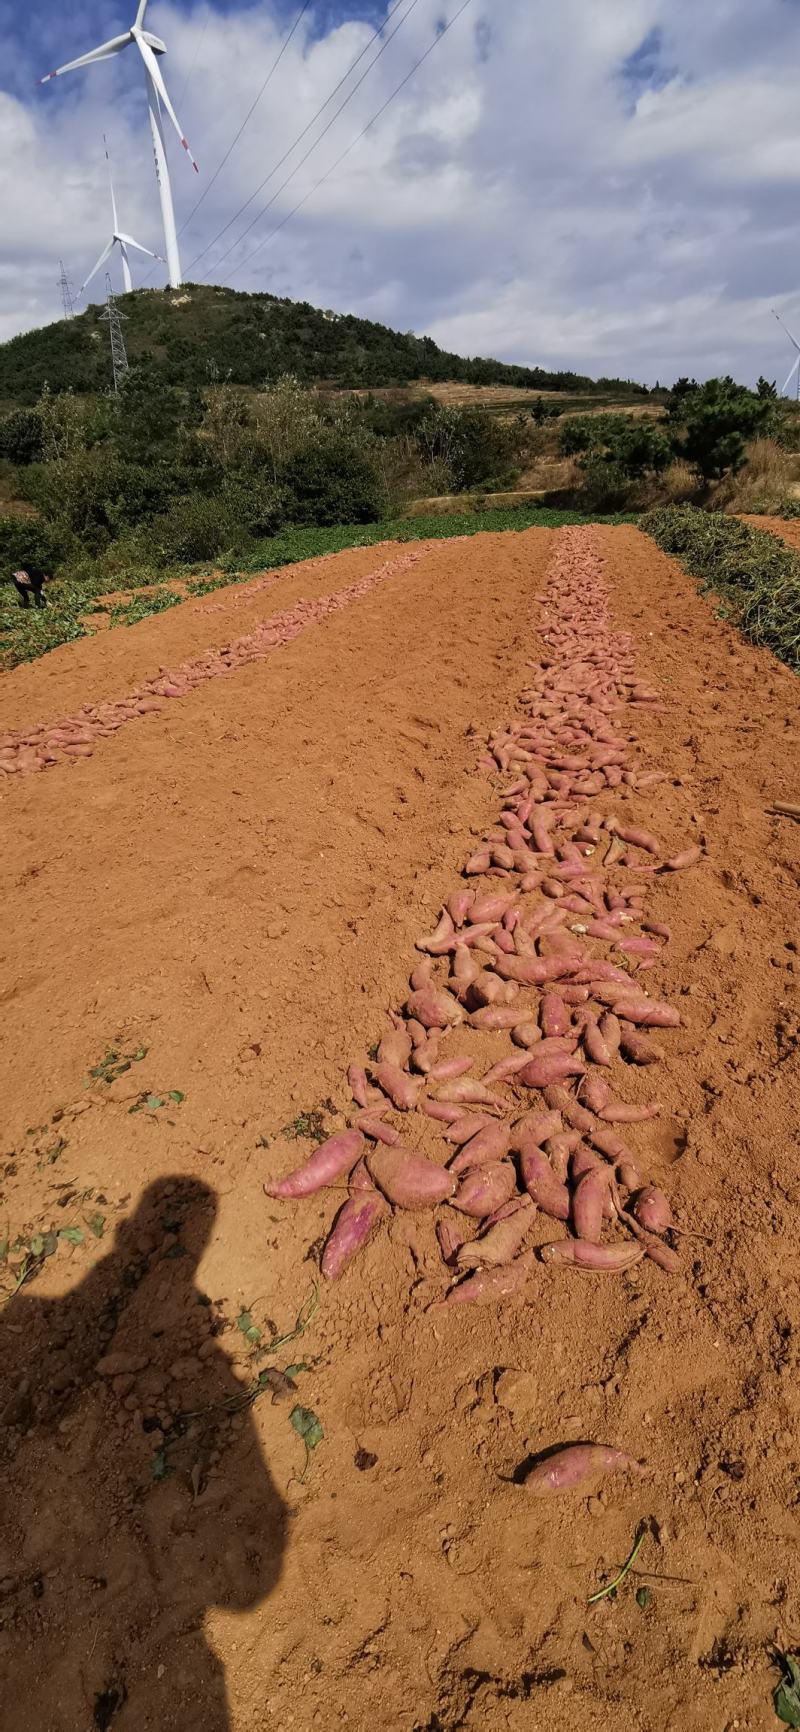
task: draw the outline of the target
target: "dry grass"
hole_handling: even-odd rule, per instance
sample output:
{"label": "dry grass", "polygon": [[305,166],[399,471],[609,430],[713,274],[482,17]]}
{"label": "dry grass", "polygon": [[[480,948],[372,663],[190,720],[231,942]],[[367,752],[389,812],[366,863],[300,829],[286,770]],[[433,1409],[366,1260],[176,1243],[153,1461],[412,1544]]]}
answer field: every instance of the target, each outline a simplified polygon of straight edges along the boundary
{"label": "dry grass", "polygon": [[738,473],[724,477],[715,490],[710,502],[715,509],[722,509],[730,513],[740,513],[778,506],[790,494],[796,475],[796,459],[767,437],[754,440],[748,448],[746,465]]}
{"label": "dry grass", "polygon": [[682,459],[675,459],[665,470],[660,478],[660,491],[668,503],[675,504],[688,502],[698,494],[699,482],[696,470]]}

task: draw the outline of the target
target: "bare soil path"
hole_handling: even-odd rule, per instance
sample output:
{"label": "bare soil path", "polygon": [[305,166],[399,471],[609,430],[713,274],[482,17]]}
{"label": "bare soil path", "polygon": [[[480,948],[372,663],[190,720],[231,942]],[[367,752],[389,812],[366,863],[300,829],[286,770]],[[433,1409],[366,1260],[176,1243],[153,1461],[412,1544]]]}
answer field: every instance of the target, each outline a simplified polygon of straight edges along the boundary
{"label": "bare soil path", "polygon": [[[260,661],[237,667],[98,741],[91,758],[1,780],[5,905],[0,954],[3,1233],[26,1243],[35,1274],[0,1310],[7,1507],[0,1539],[0,1727],[65,1732],[261,1732],[261,1728],[550,1731],[767,1732],[775,1725],[768,1644],[800,1647],[800,933],[800,826],[765,809],[799,794],[800,708],[795,677],[717,620],[682,570],[631,528],[591,530],[604,560],[616,628],[635,634],[638,673],[663,691],[667,708],[639,721],[643,754],[670,779],[638,798],[637,817],[677,845],[698,835],[708,852],[702,869],[658,881],[652,911],[673,928],[668,986],[684,1017],[658,1075],[663,1118],[635,1129],[637,1147],[689,1230],[679,1278],[645,1265],[611,1283],[544,1269],[524,1299],[481,1312],[427,1313],[425,1296],[442,1271],[427,1222],[400,1215],[322,1301],[306,1333],[273,1361],[299,1364],[296,1400],[318,1415],[325,1432],[302,1483],[303,1443],[269,1390],[247,1406],[265,1338],[290,1330],[315,1278],[317,1244],[332,1214],[325,1195],[289,1208],[265,1198],[262,1181],[313,1146],[280,1133],[316,1110],[333,1127],[349,1107],[345,1069],[379,1037],[386,1007],[401,1001],[417,933],[430,929],[473,841],[495,817],[499,782],[474,769],[484,735],[513,713],[529,656],[538,660],[537,599],[559,538],[543,530],[422,546],[421,556]],[[125,695],[169,667],[253,632],[278,612],[357,583],[402,550],[369,548],[219,593],[17,669],[0,684],[0,728],[19,731]],[[617,1443],[649,1462],[649,1477],[556,1503],[534,1502],[513,1475],[531,1453],[576,1436]],[[624,1561],[641,1520],[653,1524],[626,1591],[589,1608],[588,1594]],[[76,1227],[48,1257],[34,1236]],[[247,1311],[263,1338],[251,1345],[236,1320]]]}

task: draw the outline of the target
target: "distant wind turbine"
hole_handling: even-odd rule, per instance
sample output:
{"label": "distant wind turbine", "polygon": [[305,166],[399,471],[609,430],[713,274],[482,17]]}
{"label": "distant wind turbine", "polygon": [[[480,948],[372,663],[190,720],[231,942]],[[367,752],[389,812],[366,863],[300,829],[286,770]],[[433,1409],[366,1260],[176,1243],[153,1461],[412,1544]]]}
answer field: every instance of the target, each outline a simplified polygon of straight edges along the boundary
{"label": "distant wind turbine", "polygon": [[119,229],[116,204],[107,143],[104,135],[105,156],[108,166],[112,213],[112,235],[110,240],[96,262],[79,291],[79,297],[83,295],[89,284],[111,254],[115,245],[119,246],[122,264],[124,291],[127,295],[132,290],[132,280],[127,248],[132,247],[154,259],[164,262],[161,257]]}
{"label": "distant wind turbine", "polygon": [[781,395],[786,394],[793,379],[796,379],[796,393],[798,401],[800,401],[800,344],[796,340],[775,309],[772,309],[774,315],[792,344],[796,352],[796,357],[781,390]]}
{"label": "distant wind turbine", "polygon": [[167,52],[164,42],[143,28],[148,0],[139,0],[135,20],[129,31],[49,73],[40,83],[45,83],[68,72],[111,58],[133,45],[137,48],[143,62],[152,140],[164,231],[166,256],[170,284],[174,289],[181,285],[181,273],[175,219],[162,122],[162,108],[166,111],[195,170],[199,172],[167,92],[157,57]]}

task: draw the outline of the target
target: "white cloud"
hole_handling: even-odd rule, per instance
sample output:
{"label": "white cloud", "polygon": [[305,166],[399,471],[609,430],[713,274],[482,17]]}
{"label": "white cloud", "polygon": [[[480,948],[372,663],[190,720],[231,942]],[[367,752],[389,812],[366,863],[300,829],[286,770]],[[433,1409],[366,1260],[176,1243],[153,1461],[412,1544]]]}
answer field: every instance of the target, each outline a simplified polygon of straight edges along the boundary
{"label": "white cloud", "polygon": [[[428,47],[443,16],[453,17],[458,0],[417,0],[413,12],[324,140],[284,191],[280,185],[377,52],[377,44],[301,146],[210,252],[206,246],[264,178],[369,40],[371,26],[352,19],[313,39],[300,27],[236,149],[180,241],[188,274],[298,297],[425,332],[462,351],[653,379],[685,372],[783,375],[784,341],[768,311],[773,302],[791,314],[799,308],[793,191],[800,169],[792,62],[797,8],[780,0],[616,0],[613,6],[586,6],[586,0],[476,0],[335,173],[251,260],[255,247],[314,186]],[[101,133],[109,132],[122,223],[139,239],[163,251],[140,72],[132,52],[31,95],[0,94],[0,338],[59,315],[58,258],[81,280],[107,237],[109,218]],[[281,44],[275,1],[220,15],[204,0],[190,7],[153,0],[148,23],[169,45],[163,71],[203,173],[197,182],[178,148],[169,147],[179,220],[184,220],[230,143]],[[62,12],[45,59],[68,57],[92,45],[93,19]],[[274,206],[241,242],[242,230],[276,193]]]}

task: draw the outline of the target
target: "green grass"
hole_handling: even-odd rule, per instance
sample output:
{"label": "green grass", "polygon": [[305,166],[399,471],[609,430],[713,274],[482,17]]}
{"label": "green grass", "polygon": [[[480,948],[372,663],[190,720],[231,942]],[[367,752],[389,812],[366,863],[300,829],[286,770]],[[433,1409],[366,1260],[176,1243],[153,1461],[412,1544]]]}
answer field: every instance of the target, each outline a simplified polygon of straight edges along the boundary
{"label": "green grass", "polygon": [[7,670],[91,633],[81,620],[92,612],[96,596],[158,582],[158,587],[110,608],[109,628],[133,624],[179,604],[183,597],[168,587],[170,579],[185,578],[190,596],[204,595],[261,571],[276,569],[323,555],[393,541],[406,543],[501,531],[521,531],[532,527],[553,528],[590,522],[619,523],[637,521],[632,514],[593,517],[577,512],[528,506],[386,521],[374,524],[288,529],[253,546],[246,555],[232,553],[220,560],[221,576],[200,575],[190,567],[162,572],[138,566],[130,570],[55,579],[47,588],[48,607],[41,611],[20,609],[12,584],[0,588],[0,667]]}
{"label": "green grass", "polygon": [[655,509],[640,519],[640,526],[665,552],[677,556],[688,572],[699,580],[703,589],[715,592],[720,598],[720,610],[753,642],[769,649],[792,669],[800,673],[800,557],[777,537],[734,518],[688,506]]}

